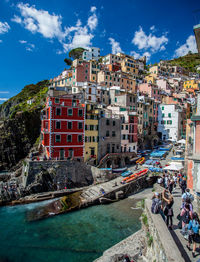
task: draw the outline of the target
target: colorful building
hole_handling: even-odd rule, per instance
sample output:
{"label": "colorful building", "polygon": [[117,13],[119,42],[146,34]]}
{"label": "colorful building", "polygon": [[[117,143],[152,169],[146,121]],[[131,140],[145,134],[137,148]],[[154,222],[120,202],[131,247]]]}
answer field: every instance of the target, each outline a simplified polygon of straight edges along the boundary
{"label": "colorful building", "polygon": [[138,85],[138,89],[141,94],[141,95],[145,95],[145,94],[149,96],[150,98],[154,98],[156,102],[157,101],[161,101],[161,91],[159,87],[158,89],[158,86],[151,83],[143,83]]}
{"label": "colorful building", "polygon": [[100,110],[96,108],[95,104],[86,104],[86,110],[85,129],[85,142],[84,161],[94,160],[92,161],[96,164],[97,163],[98,155],[98,144],[99,140],[98,131],[99,123],[98,123],[100,115]]}
{"label": "colorful building", "polygon": [[83,159],[84,155],[84,137],[85,115],[85,106],[81,103],[82,95],[71,95],[67,94],[59,96],[59,91],[54,90],[50,90],[47,99],[46,105],[44,110],[42,110],[42,122],[41,126],[42,142],[43,148],[46,155],[48,159],[58,159],[63,160],[67,158]]}
{"label": "colorful building", "polygon": [[183,89],[186,91],[190,90],[195,91],[199,91],[200,83],[200,82],[195,79],[191,79],[187,81],[184,81],[183,85]]}

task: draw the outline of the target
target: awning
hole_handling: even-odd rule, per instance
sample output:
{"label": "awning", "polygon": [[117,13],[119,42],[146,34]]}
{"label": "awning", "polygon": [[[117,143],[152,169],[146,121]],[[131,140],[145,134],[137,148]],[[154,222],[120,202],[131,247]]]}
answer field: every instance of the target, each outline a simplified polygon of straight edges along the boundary
{"label": "awning", "polygon": [[170,165],[163,168],[165,170],[177,171],[181,171],[179,170],[183,169],[183,166],[179,165],[171,164]]}
{"label": "awning", "polygon": [[185,144],[186,143],[185,139],[182,139],[176,142],[179,144]]}

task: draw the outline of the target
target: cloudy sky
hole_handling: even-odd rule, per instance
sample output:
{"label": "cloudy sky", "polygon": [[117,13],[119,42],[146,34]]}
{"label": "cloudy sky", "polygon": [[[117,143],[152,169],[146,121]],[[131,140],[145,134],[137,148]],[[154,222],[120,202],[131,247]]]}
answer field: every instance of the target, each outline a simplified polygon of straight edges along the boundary
{"label": "cloudy sky", "polygon": [[105,55],[108,53],[124,52],[132,55],[136,58],[146,55],[149,63],[153,63],[163,59],[170,59],[174,57],[185,55],[190,51],[197,52],[193,29],[193,25],[200,21],[200,13],[195,15],[194,11],[200,8],[200,1],[196,0],[170,0],[166,1],[158,0],[151,1],[147,0],[136,1],[132,0],[78,0],[74,1],[64,0],[30,0],[26,1],[8,0],[0,0],[0,104],[8,98],[18,93],[26,84],[35,83],[44,79],[49,79],[59,74],[65,67],[63,60],[67,55],[68,51],[79,46],[86,48],[90,46],[101,47],[101,55]]}

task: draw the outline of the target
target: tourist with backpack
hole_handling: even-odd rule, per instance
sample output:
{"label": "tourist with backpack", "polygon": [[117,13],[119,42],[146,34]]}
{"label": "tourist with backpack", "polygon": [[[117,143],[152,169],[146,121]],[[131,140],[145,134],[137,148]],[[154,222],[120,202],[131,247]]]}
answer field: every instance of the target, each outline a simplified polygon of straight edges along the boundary
{"label": "tourist with backpack", "polygon": [[191,210],[190,212],[190,207],[188,203],[187,202],[181,212],[180,217],[181,215],[182,224],[182,228],[181,233],[183,234],[184,238],[186,238],[188,241],[188,226],[189,222],[192,218],[192,214],[193,214]]}
{"label": "tourist with backpack", "polygon": [[194,196],[190,193],[190,189],[187,188],[185,191],[185,192],[182,196],[182,201],[185,202],[187,201],[185,200],[190,200],[191,203],[194,199]]}
{"label": "tourist with backpack", "polygon": [[160,213],[161,205],[161,200],[159,198],[159,193],[155,192],[153,197],[152,200],[151,212],[154,214],[156,214]]}
{"label": "tourist with backpack", "polygon": [[194,214],[193,212],[193,217],[189,222],[188,229],[190,230],[187,248],[190,250],[191,250],[190,246],[193,242],[193,245],[192,256],[195,257],[196,245],[196,243],[200,243],[199,228],[200,224],[198,216],[196,212]]}

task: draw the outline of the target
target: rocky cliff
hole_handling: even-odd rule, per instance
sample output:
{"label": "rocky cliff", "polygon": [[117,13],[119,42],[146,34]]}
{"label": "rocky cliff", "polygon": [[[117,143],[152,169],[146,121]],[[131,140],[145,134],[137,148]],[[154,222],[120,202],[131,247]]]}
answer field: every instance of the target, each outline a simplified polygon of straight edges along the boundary
{"label": "rocky cliff", "polygon": [[45,106],[46,94],[48,90],[48,80],[44,80],[35,84],[31,84],[24,87],[20,93],[15,96],[11,98],[0,106],[0,171],[4,170],[8,170],[14,166],[22,159],[26,157],[31,148],[39,137],[40,133],[40,124],[41,126],[40,113],[41,109]]}
{"label": "rocky cliff", "polygon": [[15,165],[22,159],[26,156],[33,145],[36,141],[40,134],[40,108],[36,109],[38,110],[22,112],[17,114],[14,119],[9,119],[2,122],[0,126],[0,171],[4,170],[8,170]]}

